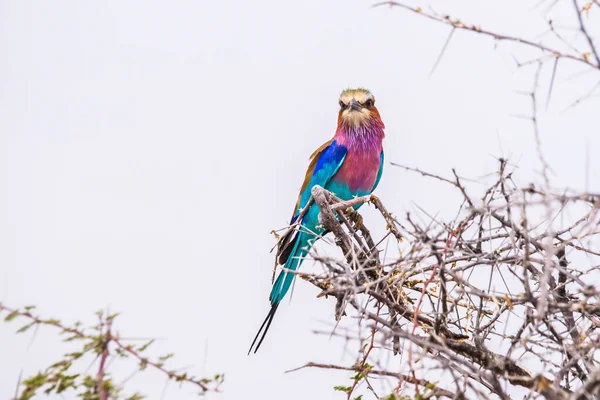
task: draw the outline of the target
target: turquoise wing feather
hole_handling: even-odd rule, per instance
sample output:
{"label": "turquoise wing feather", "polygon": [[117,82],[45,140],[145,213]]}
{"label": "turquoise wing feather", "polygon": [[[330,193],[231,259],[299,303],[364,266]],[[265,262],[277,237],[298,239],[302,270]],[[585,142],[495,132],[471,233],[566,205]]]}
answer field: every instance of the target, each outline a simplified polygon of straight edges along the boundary
{"label": "turquoise wing feather", "polygon": [[380,166],[377,175],[376,180],[372,189],[372,191],[374,191],[378,185],[382,175],[384,163],[384,154],[383,150],[380,154]]}

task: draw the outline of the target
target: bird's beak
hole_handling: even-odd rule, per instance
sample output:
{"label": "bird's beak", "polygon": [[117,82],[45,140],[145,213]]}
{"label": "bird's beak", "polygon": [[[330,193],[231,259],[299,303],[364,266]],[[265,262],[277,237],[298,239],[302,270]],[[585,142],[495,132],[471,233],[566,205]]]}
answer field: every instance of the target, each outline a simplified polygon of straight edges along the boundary
{"label": "bird's beak", "polygon": [[350,110],[353,111],[357,111],[361,109],[362,107],[356,100],[352,99],[351,98],[349,105]]}

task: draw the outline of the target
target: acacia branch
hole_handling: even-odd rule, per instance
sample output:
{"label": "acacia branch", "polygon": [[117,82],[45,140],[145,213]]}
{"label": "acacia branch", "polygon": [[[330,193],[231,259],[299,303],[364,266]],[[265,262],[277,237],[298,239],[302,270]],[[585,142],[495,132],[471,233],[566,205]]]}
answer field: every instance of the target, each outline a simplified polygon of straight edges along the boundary
{"label": "acacia branch", "polygon": [[[600,70],[600,59],[596,59],[597,64],[592,63],[585,54],[571,54],[562,52],[558,50],[530,40],[515,36],[500,33],[484,29],[477,25],[465,23],[458,19],[454,19],[447,15],[440,15],[425,11],[420,7],[415,7],[396,1],[385,1],[374,4],[374,7],[383,6],[398,7],[406,10],[421,16],[450,26],[454,29],[464,30],[491,37],[496,40],[501,41],[508,41],[520,44],[540,50],[557,58],[564,58],[573,60],[595,69]],[[596,51],[590,38],[590,46]]]}
{"label": "acacia branch", "polygon": [[[514,183],[506,161],[501,159],[496,181],[489,185],[481,199],[475,201],[467,182],[455,172],[453,181],[408,166],[403,168],[452,186],[462,195],[462,204],[455,220],[446,222],[434,219],[417,222],[409,216],[406,227],[388,213],[380,198],[370,195],[344,202],[319,186],[311,192],[320,211],[320,221],[324,229],[334,234],[336,245],[342,249],[345,260],[323,259],[328,265],[327,274],[301,275],[323,291],[319,294],[337,297],[336,319],[342,318],[344,304],[350,304],[359,320],[371,322],[370,331],[378,334],[381,348],[397,355],[407,343],[419,346],[408,354],[410,373],[376,369],[391,378],[398,378],[398,374],[416,378],[414,359],[424,359],[453,375],[462,385],[455,395],[475,394],[483,398],[482,387],[499,397],[509,399],[504,384],[524,387],[549,399],[572,399],[582,386],[593,388],[598,362],[593,353],[598,339],[586,332],[586,324],[600,327],[600,298],[598,291],[585,283],[593,276],[600,278],[600,256],[597,265],[585,270],[573,270],[566,261],[566,248],[591,256],[595,251],[581,239],[600,234],[600,216],[595,195],[519,188]],[[374,241],[362,218],[351,206],[369,202],[375,204],[386,227],[395,229],[398,238],[404,238],[402,254],[394,263],[382,264],[374,247]],[[570,204],[590,204],[572,223],[550,231],[542,224],[533,222],[528,215],[539,215],[538,207],[557,221],[554,210],[563,213]],[[525,355],[536,358],[544,368],[526,369],[519,360]],[[507,331],[510,315],[522,316],[522,322]],[[489,271],[487,283],[470,279],[472,273],[482,277],[482,269]],[[361,353],[358,365],[364,365],[373,352]],[[572,295],[578,287],[586,298]],[[546,292],[539,289],[540,281],[548,284]],[[508,347],[506,353],[497,350],[503,343]],[[357,380],[348,389],[354,392]],[[548,370],[557,372],[554,379]]]}

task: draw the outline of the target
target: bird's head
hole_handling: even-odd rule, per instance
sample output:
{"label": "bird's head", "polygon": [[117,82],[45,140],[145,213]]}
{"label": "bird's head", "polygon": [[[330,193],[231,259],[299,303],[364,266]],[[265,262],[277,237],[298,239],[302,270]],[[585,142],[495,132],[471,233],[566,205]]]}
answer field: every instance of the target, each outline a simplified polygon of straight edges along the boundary
{"label": "bird's head", "polygon": [[383,125],[378,111],[375,105],[375,98],[369,90],[361,88],[355,89],[347,89],[342,92],[339,99],[339,103],[340,109],[338,117],[338,127],[344,126],[352,128],[357,128],[375,123]]}

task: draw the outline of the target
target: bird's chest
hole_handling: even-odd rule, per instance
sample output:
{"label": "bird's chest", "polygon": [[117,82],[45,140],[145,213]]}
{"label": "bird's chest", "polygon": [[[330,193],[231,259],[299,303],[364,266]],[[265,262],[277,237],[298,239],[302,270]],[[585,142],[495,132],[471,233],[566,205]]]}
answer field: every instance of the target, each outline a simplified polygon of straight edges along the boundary
{"label": "bird's chest", "polygon": [[380,152],[351,152],[349,151],[342,165],[333,178],[329,189],[341,198],[347,200],[355,196],[361,196],[371,193],[376,181],[380,166]]}

